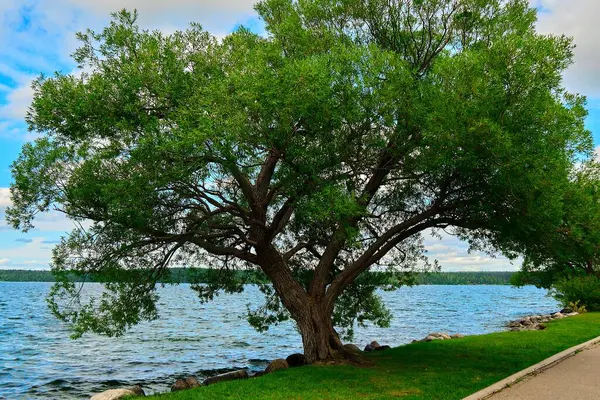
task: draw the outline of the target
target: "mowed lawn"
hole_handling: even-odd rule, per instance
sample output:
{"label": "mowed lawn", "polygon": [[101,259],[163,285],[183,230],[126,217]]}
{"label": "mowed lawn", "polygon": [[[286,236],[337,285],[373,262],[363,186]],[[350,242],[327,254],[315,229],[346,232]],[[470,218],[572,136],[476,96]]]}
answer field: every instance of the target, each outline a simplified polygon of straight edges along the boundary
{"label": "mowed lawn", "polygon": [[227,382],[180,392],[150,397],[163,400],[222,399],[308,399],[312,400],[333,399],[460,399],[559,352],[600,335],[600,313],[589,313],[548,323],[546,330],[526,332],[503,332],[451,340],[407,345],[382,352],[372,353],[367,356],[374,361],[375,367],[363,368],[347,366],[309,366],[285,370],[261,377],[247,380]]}

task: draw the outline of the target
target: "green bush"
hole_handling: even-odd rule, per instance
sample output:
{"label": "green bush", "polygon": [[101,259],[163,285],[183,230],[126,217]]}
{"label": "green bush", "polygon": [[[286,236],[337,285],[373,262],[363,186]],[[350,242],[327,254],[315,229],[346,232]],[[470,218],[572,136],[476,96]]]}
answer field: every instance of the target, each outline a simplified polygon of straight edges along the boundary
{"label": "green bush", "polygon": [[581,307],[582,306],[589,311],[600,311],[600,278],[593,276],[583,276],[579,277],[565,278],[555,283],[552,290],[553,297],[559,301],[564,307],[569,308],[572,304],[576,304]]}

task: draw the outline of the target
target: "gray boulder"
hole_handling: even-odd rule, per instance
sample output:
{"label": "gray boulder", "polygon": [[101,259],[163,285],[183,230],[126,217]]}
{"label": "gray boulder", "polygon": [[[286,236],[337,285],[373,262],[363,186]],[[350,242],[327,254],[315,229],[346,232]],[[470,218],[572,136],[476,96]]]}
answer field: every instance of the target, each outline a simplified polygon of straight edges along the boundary
{"label": "gray boulder", "polygon": [[362,352],[361,351],[359,347],[353,344],[346,344],[343,346],[347,351],[358,354]]}
{"label": "gray boulder", "polygon": [[128,396],[145,396],[143,389],[138,385],[130,388],[114,389],[108,390],[104,392],[95,395],[90,398],[90,400],[120,400]]}
{"label": "gray boulder", "polygon": [[290,368],[296,367],[303,366],[307,364],[306,359],[304,355],[299,353],[295,353],[287,357],[286,360]]}
{"label": "gray boulder", "polygon": [[444,340],[443,338],[439,336],[429,335],[422,341],[429,342],[436,340]]}
{"label": "gray boulder", "polygon": [[385,345],[377,347],[376,346],[375,351],[383,351],[391,349],[392,348],[388,345]]}

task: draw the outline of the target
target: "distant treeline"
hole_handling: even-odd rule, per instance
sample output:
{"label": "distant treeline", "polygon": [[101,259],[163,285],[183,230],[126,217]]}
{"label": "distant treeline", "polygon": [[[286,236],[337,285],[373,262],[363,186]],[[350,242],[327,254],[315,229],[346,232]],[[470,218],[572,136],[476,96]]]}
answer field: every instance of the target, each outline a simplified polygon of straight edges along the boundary
{"label": "distant treeline", "polygon": [[[422,274],[417,277],[417,283],[425,285],[510,285],[514,272],[440,272],[442,273]],[[9,270],[0,270],[0,281],[11,282],[54,282],[56,277],[49,271]],[[170,271],[170,281],[175,282],[185,283],[190,281],[189,269],[175,268]],[[251,272],[241,271],[237,273],[243,274],[246,273],[249,281],[257,283],[263,281],[258,275]],[[85,280],[91,282],[97,282],[113,280],[107,277],[87,276]],[[202,277],[203,273],[209,273],[209,270],[194,270],[197,277],[196,281],[203,281]]]}

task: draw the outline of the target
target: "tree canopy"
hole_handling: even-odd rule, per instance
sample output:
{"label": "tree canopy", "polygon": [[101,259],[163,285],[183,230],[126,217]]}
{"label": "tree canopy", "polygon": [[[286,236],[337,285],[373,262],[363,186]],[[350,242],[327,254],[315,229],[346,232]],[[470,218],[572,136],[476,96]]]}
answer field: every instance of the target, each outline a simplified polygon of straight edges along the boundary
{"label": "tree canopy", "polygon": [[600,276],[600,164],[593,160],[588,160],[575,170],[564,194],[563,203],[564,212],[559,224],[555,229],[544,230],[537,235],[535,242],[527,248],[522,269],[513,279],[516,284],[535,284],[540,287],[550,288],[557,281],[578,276]]}
{"label": "tree canopy", "polygon": [[220,291],[242,292],[244,283],[236,269],[258,269],[272,284],[263,286],[266,305],[249,311],[250,322],[260,328],[290,317],[297,322],[309,363],[346,356],[336,330],[369,320],[385,325],[390,316],[380,302],[365,270],[389,270],[396,275],[389,288],[413,281],[412,271],[437,268],[424,257],[421,233],[442,228],[470,242],[473,248],[515,256],[522,253],[540,230],[558,226],[563,214],[563,196],[574,162],[592,153],[591,135],[584,127],[585,99],[562,88],[561,73],[572,63],[573,45],[569,38],[535,33],[536,11],[524,0],[264,0],[255,6],[268,32],[262,37],[242,27],[220,40],[196,25],[170,35],[140,29],[135,12],[118,12],[104,31],[79,33],[82,45],[73,55],[82,72],[42,77],[34,83],[35,96],[27,117],[29,128],[41,137],[26,146],[13,166],[12,205],[6,215],[15,228],[30,229],[37,214],[55,207],[77,222],[91,221],[91,226],[77,228],[54,249],[54,272],[128,271],[139,276],[130,282],[109,283],[102,297],[76,307],[62,300],[79,292],[67,278],[56,286],[50,304],[57,315],[72,323],[77,334],[90,330],[110,335],[119,334],[139,320],[156,318],[157,283],[169,272],[169,266],[193,265],[213,268],[212,284],[192,286],[205,301]]}

